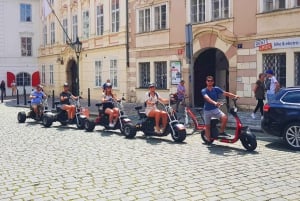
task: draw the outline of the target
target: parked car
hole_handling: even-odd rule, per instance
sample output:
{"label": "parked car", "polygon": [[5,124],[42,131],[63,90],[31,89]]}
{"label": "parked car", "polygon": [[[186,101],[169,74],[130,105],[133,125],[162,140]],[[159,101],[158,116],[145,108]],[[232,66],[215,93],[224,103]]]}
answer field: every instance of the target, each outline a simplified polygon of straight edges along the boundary
{"label": "parked car", "polygon": [[261,127],[264,132],[271,135],[282,137],[285,143],[291,148],[295,150],[300,150],[300,86],[298,87],[294,87],[282,88],[276,95],[275,99],[264,105],[264,114],[261,123]]}

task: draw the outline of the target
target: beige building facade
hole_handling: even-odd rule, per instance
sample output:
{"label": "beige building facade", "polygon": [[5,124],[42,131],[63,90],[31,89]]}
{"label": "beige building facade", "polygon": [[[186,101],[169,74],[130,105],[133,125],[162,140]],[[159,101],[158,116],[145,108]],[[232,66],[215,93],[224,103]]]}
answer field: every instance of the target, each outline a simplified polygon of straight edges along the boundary
{"label": "beige building facade", "polygon": [[[53,2],[54,10],[73,41],[75,40],[76,26],[78,36],[84,47],[79,58],[79,71],[80,93],[86,98],[88,89],[90,89],[91,98],[96,99],[100,96],[101,86],[108,78],[113,81],[114,91],[119,96],[124,95],[128,102],[143,102],[148,84],[154,82],[159,93],[165,97],[176,90],[177,85],[181,79],[185,79],[190,105],[202,106],[203,100],[200,90],[205,87],[205,76],[212,75],[216,78],[216,85],[241,96],[240,105],[250,110],[256,103],[252,90],[259,74],[270,68],[275,71],[275,75],[282,86],[300,85],[300,27],[296,20],[300,18],[300,1],[294,0],[257,0],[253,1],[241,0],[218,0],[214,1],[206,0],[130,0],[126,1],[110,0],[77,0],[61,0]],[[64,42],[64,34],[52,12],[46,19],[41,27],[47,27],[46,34],[42,34],[41,42],[45,40],[44,35],[49,41],[40,47],[39,63],[42,80],[47,87],[47,91],[60,91],[62,84],[66,81],[74,85],[77,59],[74,50]],[[51,44],[51,26],[55,22],[55,42]],[[189,58],[189,49],[192,54]],[[77,14],[77,26],[75,18]]]}

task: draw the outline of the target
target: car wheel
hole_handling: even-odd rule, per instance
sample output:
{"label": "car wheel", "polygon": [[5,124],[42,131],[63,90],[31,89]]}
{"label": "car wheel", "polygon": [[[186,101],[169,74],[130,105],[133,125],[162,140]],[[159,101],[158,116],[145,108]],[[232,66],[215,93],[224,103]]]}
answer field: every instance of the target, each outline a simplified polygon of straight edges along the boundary
{"label": "car wheel", "polygon": [[24,123],[26,119],[26,113],[24,112],[19,112],[17,118],[18,118],[18,122],[20,123]]}
{"label": "car wheel", "polygon": [[286,144],[292,149],[296,150],[300,150],[300,123],[296,122],[292,123],[291,123],[285,128],[283,137]]}

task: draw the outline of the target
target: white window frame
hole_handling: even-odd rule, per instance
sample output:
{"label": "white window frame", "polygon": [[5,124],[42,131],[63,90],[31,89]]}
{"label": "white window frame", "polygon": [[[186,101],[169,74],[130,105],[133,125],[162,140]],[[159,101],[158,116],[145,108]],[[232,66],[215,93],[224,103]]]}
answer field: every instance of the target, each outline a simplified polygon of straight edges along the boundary
{"label": "white window frame", "polygon": [[63,28],[64,29],[63,34],[63,42],[66,43],[68,39],[68,35],[67,37],[68,33],[68,19],[66,18],[64,18],[62,22]]}
{"label": "white window frame", "polygon": [[119,0],[111,0],[111,32],[119,32],[120,20],[120,4]]}
{"label": "white window frame", "polygon": [[191,10],[190,8],[191,16],[191,22],[194,23],[201,22],[205,22],[206,17],[205,13],[206,5],[207,5],[205,0],[191,0]]}
{"label": "white window frame", "polygon": [[89,29],[90,25],[89,18],[89,12],[90,11],[87,10],[83,11],[82,16],[82,36],[84,39],[88,39],[89,37]]}
{"label": "white window frame", "polygon": [[104,7],[102,3],[100,6],[99,4],[96,8],[96,35],[103,35],[104,33]]}
{"label": "white window frame", "polygon": [[43,30],[43,46],[46,46],[48,41],[47,40],[47,25],[44,25]]}
{"label": "white window frame", "polygon": [[118,86],[118,63],[117,59],[111,59],[110,62],[110,66],[109,70],[111,83],[114,88],[117,88]]}
{"label": "white window frame", "polygon": [[95,63],[95,86],[97,87],[101,87],[102,85],[102,61],[100,60],[96,60]]}
{"label": "white window frame", "polygon": [[151,8],[149,7],[147,8],[146,8],[138,10],[138,27],[139,31],[137,32],[141,33],[146,32],[150,32],[151,30]]}
{"label": "white window frame", "polygon": [[41,70],[41,83],[44,84],[46,83],[46,68],[44,64],[43,63]]}
{"label": "white window frame", "polygon": [[[167,26],[168,18],[168,8],[166,4],[162,4],[153,7],[153,14],[154,26],[154,30],[162,30],[167,29],[168,25]],[[162,7],[165,7],[165,13],[163,13]],[[165,19],[162,19],[163,18]]]}
{"label": "white window frame", "polygon": [[56,23],[52,22],[50,24],[50,43],[51,45],[55,43],[55,24]]}
{"label": "white window frame", "polygon": [[79,16],[75,15],[73,16],[72,17],[72,40],[75,41],[76,41],[76,39],[78,36],[78,17]]}
{"label": "white window frame", "polygon": [[52,85],[54,84],[54,66],[51,64],[49,67],[49,84]]}
{"label": "white window frame", "polygon": [[[212,10],[211,15],[212,20],[225,19],[229,17],[230,3],[230,1],[228,0],[212,0],[211,2],[211,6]],[[217,8],[214,6],[217,5]],[[227,3],[227,8],[226,6]]]}
{"label": "white window frame", "polygon": [[21,3],[20,6],[20,21],[23,22],[32,22],[32,8],[31,4]]}
{"label": "white window frame", "polygon": [[[288,8],[287,7],[287,1],[285,0],[262,0],[262,12],[268,12],[276,10],[280,10]],[[284,7],[280,7],[280,2],[283,3],[284,3]]]}
{"label": "white window frame", "polygon": [[21,37],[21,56],[32,56],[32,38],[30,37]]}

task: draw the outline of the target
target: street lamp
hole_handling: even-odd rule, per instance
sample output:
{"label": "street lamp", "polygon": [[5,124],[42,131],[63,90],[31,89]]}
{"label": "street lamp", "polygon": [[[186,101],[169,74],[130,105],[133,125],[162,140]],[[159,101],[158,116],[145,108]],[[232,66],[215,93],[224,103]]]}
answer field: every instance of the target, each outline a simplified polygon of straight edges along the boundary
{"label": "street lamp", "polygon": [[79,86],[79,57],[82,50],[82,42],[78,40],[80,39],[77,37],[75,42],[71,44],[73,45],[72,46],[75,51],[77,59],[77,65],[76,80],[76,95],[80,96],[78,95],[80,95],[79,92],[80,87]]}

